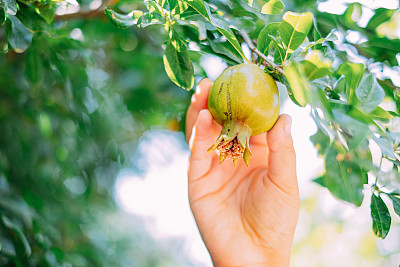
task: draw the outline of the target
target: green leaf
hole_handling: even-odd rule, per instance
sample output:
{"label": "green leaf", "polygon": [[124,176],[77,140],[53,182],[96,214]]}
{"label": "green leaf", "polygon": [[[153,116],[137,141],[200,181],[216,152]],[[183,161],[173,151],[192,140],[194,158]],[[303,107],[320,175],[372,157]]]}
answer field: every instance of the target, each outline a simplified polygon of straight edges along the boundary
{"label": "green leaf", "polygon": [[209,40],[209,43],[213,51],[219,54],[222,54],[233,60],[238,63],[243,63],[243,59],[240,55],[232,46],[229,42],[225,41],[225,42],[220,39],[216,39],[212,40]]}
{"label": "green leaf", "polygon": [[324,183],[323,182],[323,177],[321,176],[319,177],[318,177],[312,180],[312,182],[316,183],[323,187],[326,187]]}
{"label": "green leaf", "polygon": [[214,26],[216,27],[219,32],[227,38],[227,39],[243,58],[247,61],[248,61],[245,56],[238,41],[235,36],[231,30],[224,22],[219,19],[212,16],[209,5],[201,0],[186,0],[187,3],[200,14],[206,19]]}
{"label": "green leaf", "polygon": [[120,14],[116,12],[113,10],[106,8],[105,13],[108,18],[113,24],[119,28],[123,29],[128,28],[132,26],[137,24],[139,18],[143,15],[143,11],[134,10],[127,14]]}
{"label": "green leaf", "polygon": [[362,191],[364,182],[366,182],[365,176],[358,165],[345,159],[348,152],[343,148],[337,145],[333,144],[326,150],[325,161],[325,168],[326,172],[323,176],[323,182],[332,194],[341,199],[354,204],[359,207],[363,200],[363,193]]}
{"label": "green leaf", "polygon": [[298,106],[304,107],[307,103],[307,95],[311,94],[311,89],[309,84],[307,80],[304,76],[299,69],[299,65],[293,62],[293,63],[288,65],[284,67],[285,75],[288,82],[287,86],[289,96],[295,104],[300,105]]}
{"label": "green leaf", "polygon": [[338,109],[333,109],[333,113],[335,121],[342,127],[345,132],[345,136],[349,135],[347,140],[350,148],[354,149],[358,147],[360,143],[368,137],[372,135],[370,130],[367,124],[350,116],[342,111]]}
{"label": "green leaf", "polygon": [[323,155],[324,155],[326,150],[329,146],[330,144],[330,140],[329,136],[324,133],[323,131],[318,128],[318,129],[317,133],[316,133],[310,137],[311,142],[312,142],[317,149],[318,151],[318,155],[322,156]]}
{"label": "green leaf", "polygon": [[4,6],[5,12],[6,13],[12,15],[16,15],[17,13],[17,5],[16,0],[1,0],[0,2],[0,6]]}
{"label": "green leaf", "polygon": [[274,36],[273,35],[269,35],[270,39],[271,38],[275,45],[274,62],[278,64],[282,64],[285,54],[285,53],[282,42],[279,40]]}
{"label": "green leaf", "polygon": [[373,136],[372,138],[378,145],[380,147],[383,154],[384,155],[393,159],[396,159],[396,156],[394,151],[394,147],[391,141],[386,138],[380,137],[380,138]]}
{"label": "green leaf", "polygon": [[377,27],[381,24],[391,19],[395,10],[393,9],[377,8],[379,9],[374,10],[374,14],[375,13],[368,23],[366,27],[367,29],[372,30],[376,30]]}
{"label": "green leaf", "polygon": [[340,75],[344,75],[346,83],[346,93],[348,97],[348,103],[351,105],[356,105],[357,103],[356,93],[355,93],[358,86],[363,76],[364,69],[364,65],[360,63],[356,64],[351,62],[346,62],[342,64],[338,67],[337,73]]}
{"label": "green leaf", "polygon": [[49,24],[53,21],[55,14],[55,9],[53,6],[49,5],[43,5],[39,7],[41,8],[37,8],[35,9],[38,14]]}
{"label": "green leaf", "polygon": [[4,27],[3,26],[6,21],[5,11],[1,6],[0,9],[0,27]]}
{"label": "green leaf", "polygon": [[36,49],[34,45],[28,50],[26,57],[26,59],[25,74],[29,81],[34,84],[38,84],[41,80],[43,78],[44,70],[42,62],[42,57],[40,54],[40,50]]}
{"label": "green leaf", "polygon": [[356,90],[356,95],[359,101],[358,108],[365,112],[365,113],[369,113],[375,109],[383,100],[385,96],[385,93],[381,86],[377,83],[376,79],[371,73],[363,78]]}
{"label": "green leaf", "polygon": [[247,17],[237,17],[235,18],[227,19],[228,24],[229,22],[230,27],[239,31],[250,32],[251,32],[256,29],[256,25],[254,21]]}
{"label": "green leaf", "polygon": [[151,25],[160,24],[164,24],[162,23],[166,20],[163,17],[156,12],[146,12],[148,13],[144,13],[137,21],[137,26],[140,28],[144,28]]}
{"label": "green leaf", "polygon": [[374,119],[376,119],[382,121],[386,123],[390,121],[389,120],[393,118],[393,115],[389,113],[389,112],[378,106],[368,114]]}
{"label": "green leaf", "polygon": [[162,12],[162,7],[158,5],[155,1],[151,0],[145,0],[144,2],[146,6],[147,10],[148,8],[149,13],[154,13],[154,12],[160,15],[161,17],[163,13]]}
{"label": "green leaf", "polygon": [[281,13],[284,8],[284,5],[281,0],[242,0],[245,2],[250,6],[257,10],[258,11],[264,14],[277,14]]}
{"label": "green leaf", "polygon": [[33,33],[28,30],[19,20],[18,18],[12,15],[9,15],[8,18],[11,22],[11,30],[8,35],[8,41],[13,49],[16,53],[21,53],[25,51],[30,45],[32,41]]}
{"label": "green leaf", "polygon": [[177,0],[168,0],[169,8],[170,11],[173,11],[177,6],[178,8],[178,5],[179,1]]}
{"label": "green leaf", "polygon": [[375,194],[372,194],[370,207],[371,209],[371,215],[373,222],[373,230],[377,237],[381,237],[383,239],[386,237],[390,229],[391,223],[391,217],[388,209],[386,205],[380,196],[376,196]]}
{"label": "green leaf", "polygon": [[179,39],[174,33],[172,38],[168,41],[163,59],[166,72],[170,79],[179,86],[187,90],[189,90],[193,87],[194,83],[194,71],[192,63],[189,57],[188,51],[184,42]]}
{"label": "green leaf", "polygon": [[305,60],[300,63],[302,65],[304,73],[305,74],[307,79],[311,81],[325,76],[330,74],[331,70],[331,66],[332,62],[331,61],[324,58],[323,59],[322,53],[318,50],[313,50],[311,53],[306,56]]}
{"label": "green leaf", "polygon": [[337,40],[337,36],[333,33],[335,32],[333,31],[325,38],[321,38],[313,42],[307,42],[303,43],[290,55],[289,60],[292,60],[302,54],[306,53],[309,49],[319,45],[326,41],[333,41]]}
{"label": "green leaf", "polygon": [[269,35],[277,36],[279,23],[270,23],[263,28],[259,34],[257,40],[257,49],[262,53],[265,55],[268,55],[269,50],[272,39]]}
{"label": "green leaf", "polygon": [[399,217],[400,215],[400,198],[399,198],[400,196],[396,194],[389,194],[387,195],[391,198],[393,205],[394,210]]}
{"label": "green leaf", "polygon": [[302,13],[286,12],[283,17],[283,19],[279,26],[279,32],[286,49],[286,53],[283,62],[285,62],[286,58],[298,48],[302,44],[308,33],[312,25],[313,21],[313,17],[312,13],[308,12]]}

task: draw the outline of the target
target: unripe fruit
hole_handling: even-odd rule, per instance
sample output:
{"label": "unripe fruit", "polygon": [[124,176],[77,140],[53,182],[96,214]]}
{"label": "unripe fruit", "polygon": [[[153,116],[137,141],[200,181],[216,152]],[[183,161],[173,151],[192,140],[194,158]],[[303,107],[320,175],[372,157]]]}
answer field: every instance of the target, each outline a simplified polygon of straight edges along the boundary
{"label": "unripe fruit", "polygon": [[252,155],[249,146],[249,140],[250,136],[263,133],[271,129],[279,117],[279,94],[277,86],[272,77],[265,73],[256,64],[241,64],[225,69],[222,73],[215,81],[210,91],[208,98],[208,108],[214,118],[219,124],[223,126],[220,135],[214,144],[207,150],[210,152],[216,149],[220,155],[220,164],[227,158],[232,158],[235,166],[236,166],[238,159],[243,158],[247,166]]}

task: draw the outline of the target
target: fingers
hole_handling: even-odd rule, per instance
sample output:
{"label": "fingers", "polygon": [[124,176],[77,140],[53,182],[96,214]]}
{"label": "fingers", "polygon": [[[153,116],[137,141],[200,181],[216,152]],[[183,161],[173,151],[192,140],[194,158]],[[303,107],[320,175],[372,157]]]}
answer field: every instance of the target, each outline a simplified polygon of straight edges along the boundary
{"label": "fingers", "polygon": [[291,125],[292,121],[290,115],[281,115],[275,125],[267,134],[267,140],[269,153],[268,158],[268,178],[272,180],[272,182],[287,192],[293,190],[297,190],[298,187],[297,183],[296,164],[296,157],[291,134]]}
{"label": "fingers", "polygon": [[186,137],[188,142],[190,139],[193,127],[196,121],[200,111],[203,109],[207,109],[207,102],[209,91],[212,85],[212,81],[210,79],[206,78],[202,80],[201,80],[197,87],[195,92],[192,97],[191,104],[188,110],[186,118]]}
{"label": "fingers", "polygon": [[206,109],[204,109],[199,112],[194,128],[193,133],[190,139],[189,146],[191,150],[191,155],[189,161],[189,172],[188,170],[189,181],[198,179],[208,172],[210,170],[212,163],[212,155],[207,153],[207,149],[212,145],[215,140],[212,129],[213,119],[211,113]]}

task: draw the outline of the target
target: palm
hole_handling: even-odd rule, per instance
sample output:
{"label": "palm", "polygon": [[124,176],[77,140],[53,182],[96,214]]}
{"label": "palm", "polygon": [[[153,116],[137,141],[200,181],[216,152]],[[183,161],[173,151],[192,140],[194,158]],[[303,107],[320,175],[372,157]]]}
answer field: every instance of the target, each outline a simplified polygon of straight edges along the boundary
{"label": "palm", "polygon": [[[280,182],[276,173],[276,168],[271,168],[270,164],[277,164],[269,154],[268,139],[265,134],[250,138],[250,148],[253,154],[248,168],[243,161],[239,161],[236,169],[231,160],[226,160],[223,164],[219,165],[218,155],[214,152],[208,155],[206,153],[207,148],[214,142],[222,127],[211,121],[208,126],[199,124],[197,131],[207,133],[207,138],[203,140],[197,140],[196,147],[192,144],[192,154],[189,172],[189,198],[192,210],[203,239],[215,263],[224,262],[223,266],[249,266],[257,264],[263,265],[267,262],[266,255],[271,254],[286,254],[290,247],[298,212],[298,194],[297,183],[289,185]],[[189,108],[188,119],[189,127],[195,123],[190,118],[191,111]],[[197,100],[201,102],[204,97],[200,95]],[[190,128],[187,134],[191,134]]]}

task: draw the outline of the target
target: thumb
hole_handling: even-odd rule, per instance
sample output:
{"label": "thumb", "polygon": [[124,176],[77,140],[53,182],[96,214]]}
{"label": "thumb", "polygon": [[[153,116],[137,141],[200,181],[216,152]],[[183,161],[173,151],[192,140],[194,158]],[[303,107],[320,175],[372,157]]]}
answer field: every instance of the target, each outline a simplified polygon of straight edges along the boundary
{"label": "thumb", "polygon": [[268,178],[272,180],[272,182],[286,191],[286,190],[290,191],[298,188],[296,169],[296,157],[291,134],[291,128],[292,120],[290,116],[285,114],[280,116],[273,128],[268,132],[267,137],[268,149],[269,153],[268,160]]}
{"label": "thumb", "polygon": [[201,177],[209,171],[211,167],[212,163],[212,155],[208,154],[207,149],[213,144],[215,137],[214,139],[212,128],[213,119],[212,116],[208,110],[205,109],[200,111],[196,122],[193,128],[192,134],[189,142],[189,146],[191,151],[189,162],[189,171],[188,169],[189,182],[197,179]]}

